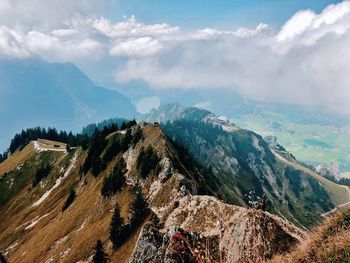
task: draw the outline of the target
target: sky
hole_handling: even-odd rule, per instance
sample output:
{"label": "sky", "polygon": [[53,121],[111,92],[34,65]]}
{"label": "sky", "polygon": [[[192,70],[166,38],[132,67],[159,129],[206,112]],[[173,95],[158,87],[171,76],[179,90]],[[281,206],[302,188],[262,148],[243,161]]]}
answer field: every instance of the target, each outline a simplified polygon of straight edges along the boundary
{"label": "sky", "polygon": [[[73,62],[95,81],[113,88],[123,86],[136,81],[154,91],[165,90],[232,90],[250,98],[261,100],[320,105],[350,115],[350,90],[348,86],[350,80],[350,1],[302,0],[283,0],[219,1],[195,0],[191,1],[131,0],[126,1],[118,0],[53,0],[44,2],[39,0],[0,0],[0,59],[24,59],[34,56],[39,56],[50,62]],[[139,99],[147,104],[159,104],[160,100],[152,94]]]}
{"label": "sky", "polygon": [[165,22],[173,25],[177,25],[184,29],[190,30],[194,30],[199,28],[212,27],[219,29],[233,29],[241,27],[253,27],[262,22],[269,24],[269,25],[279,27],[296,12],[302,9],[311,9],[317,12],[322,11],[327,5],[340,2],[342,1],[319,0],[258,0],[251,0],[247,1],[241,0],[223,0],[219,1],[207,0],[178,0],[174,1],[154,0],[131,0],[129,1],[114,1],[108,12],[106,13],[106,17],[115,21],[121,20],[125,16],[135,15],[137,18],[146,23],[158,23]]}

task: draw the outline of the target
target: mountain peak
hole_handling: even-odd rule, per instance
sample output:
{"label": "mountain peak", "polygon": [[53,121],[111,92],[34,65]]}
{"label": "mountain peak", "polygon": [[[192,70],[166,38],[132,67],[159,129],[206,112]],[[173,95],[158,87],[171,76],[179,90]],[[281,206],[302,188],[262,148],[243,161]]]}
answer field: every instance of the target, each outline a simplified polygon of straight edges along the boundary
{"label": "mountain peak", "polygon": [[240,128],[239,127],[229,122],[228,118],[221,116],[219,117],[207,110],[195,107],[185,107],[177,103],[172,104],[168,104],[160,106],[156,109],[152,109],[151,112],[140,117],[141,120],[152,122],[162,122],[164,123],[168,121],[172,122],[173,121],[177,120],[200,121],[211,124],[215,126],[220,127],[227,131],[234,131]]}

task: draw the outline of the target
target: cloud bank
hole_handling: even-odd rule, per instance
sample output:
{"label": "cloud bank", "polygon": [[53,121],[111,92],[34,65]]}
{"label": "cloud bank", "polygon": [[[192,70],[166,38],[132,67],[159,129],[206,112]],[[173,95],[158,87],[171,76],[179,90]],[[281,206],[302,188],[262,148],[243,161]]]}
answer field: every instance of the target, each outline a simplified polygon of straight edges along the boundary
{"label": "cloud bank", "polygon": [[[100,1],[76,1],[72,4],[64,0],[68,5],[66,11],[51,16],[51,9],[63,1],[52,1],[52,6],[44,6],[38,16],[22,15],[23,10],[14,7],[28,1],[16,1],[0,0],[0,57],[25,58],[38,55],[50,61],[71,61],[81,65],[92,63],[118,60],[118,67],[110,69],[109,74],[114,74],[116,82],[123,83],[135,80],[147,82],[153,89],[231,89],[254,99],[290,102],[291,103],[316,104],[350,114],[350,48],[350,0],[326,7],[319,15],[311,10],[303,10],[298,12],[282,25],[280,29],[272,28],[262,22],[255,28],[243,28],[225,31],[209,28],[188,32],[166,23],[158,24],[146,24],[139,21],[133,16],[116,23],[112,22],[95,12],[97,6],[101,7]],[[11,10],[21,18],[16,24],[11,17]],[[8,17],[1,15],[6,13]]]}

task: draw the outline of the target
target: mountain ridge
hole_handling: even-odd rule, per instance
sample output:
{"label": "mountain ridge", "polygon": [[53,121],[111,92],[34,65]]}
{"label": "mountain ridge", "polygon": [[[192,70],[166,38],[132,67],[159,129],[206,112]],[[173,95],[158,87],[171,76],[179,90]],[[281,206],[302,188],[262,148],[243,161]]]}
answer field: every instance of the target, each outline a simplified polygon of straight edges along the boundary
{"label": "mountain ridge", "polygon": [[[134,183],[140,184],[148,201],[150,209],[159,223],[153,223],[155,228],[159,224],[164,226],[157,229],[159,235],[165,233],[172,241],[165,249],[162,255],[153,254],[162,262],[168,262],[169,258],[175,261],[182,249],[177,246],[177,236],[189,239],[189,247],[184,247],[185,251],[199,251],[194,254],[188,253],[188,257],[209,255],[203,250],[206,240],[217,240],[221,232],[236,246],[234,255],[229,253],[229,248],[216,242],[208,250],[211,258],[221,256],[225,263],[235,261],[240,257],[254,257],[264,259],[289,248],[293,244],[304,237],[303,232],[293,225],[264,212],[224,204],[214,197],[199,195],[200,183],[190,167],[186,168],[179,159],[177,152],[157,125],[147,125],[143,128],[143,139],[116,156],[106,167],[106,171],[95,178],[90,172],[82,177],[78,169],[84,162],[86,152],[78,148],[69,152],[55,151],[54,146],[44,151],[33,143],[28,144],[22,151],[32,153],[25,159],[16,157],[22,152],[16,152],[0,166],[1,170],[7,172],[1,178],[2,187],[6,184],[12,189],[17,189],[16,198],[10,198],[1,209],[2,213],[1,227],[0,244],[1,248],[12,262],[28,262],[34,259],[40,262],[61,260],[68,262],[83,260],[90,262],[94,243],[98,237],[107,244],[107,249],[115,262],[127,261],[136,262],[140,259],[137,251],[145,251],[143,239],[148,239],[148,224],[137,230],[119,249],[113,250],[106,237],[111,210],[116,201],[121,205],[122,217],[127,218],[129,205],[132,199],[131,188]],[[125,179],[127,183],[115,197],[105,199],[98,193],[101,185],[118,158],[124,158],[127,169]],[[158,153],[161,167],[158,176],[153,170],[147,179],[142,179],[138,173],[136,160],[142,148],[153,144]],[[37,166],[37,161],[42,162],[50,161],[53,168],[47,177],[35,188],[24,184],[24,188],[19,188],[20,178],[24,179],[24,171],[28,180],[32,174],[30,170]],[[262,247],[268,251],[263,254],[260,248],[255,250],[249,235],[242,234],[246,231],[254,229],[260,224],[265,227],[270,226],[270,234],[261,232],[262,236],[271,235],[272,241]],[[222,226],[218,225],[214,219],[198,224],[193,216],[200,213],[210,214],[214,217],[231,218],[222,222]],[[78,196],[64,212],[60,211],[65,197],[72,185]],[[230,238],[230,226],[233,222],[242,232],[235,232],[243,243],[243,247]],[[18,159],[19,163],[14,170],[6,164]],[[276,235],[287,238],[284,243],[278,242],[272,238]],[[123,136],[122,133],[113,133],[108,136],[109,140],[116,136]],[[198,203],[194,212],[191,203]],[[247,226],[244,217],[250,222]],[[28,250],[31,246],[38,249]],[[203,235],[207,238],[199,238]],[[152,242],[146,246],[152,246]],[[218,253],[219,247],[222,252]]]}
{"label": "mountain ridge", "polygon": [[[92,262],[95,244],[99,239],[113,262],[184,262],[197,262],[200,258],[214,262],[264,262],[289,250],[309,236],[307,230],[322,218],[320,213],[331,210],[332,206],[322,207],[322,201],[331,202],[323,185],[309,175],[293,169],[289,164],[282,165],[276,158],[267,142],[259,135],[243,129],[207,111],[190,108],[183,111],[180,118],[163,123],[135,122],[124,123],[123,130],[112,125],[96,131],[90,136],[88,147],[80,145],[70,148],[60,142],[40,140],[30,142],[24,148],[20,147],[6,160],[0,164],[0,190],[3,194],[0,199],[0,250],[13,262]],[[120,242],[117,246],[110,239],[111,220],[118,210],[123,221]],[[147,213],[140,215],[135,224],[135,198],[140,191],[148,205]],[[75,198],[66,206],[67,200],[73,190]],[[298,201],[298,206],[290,206],[286,201],[293,202]],[[277,185],[277,178],[281,179],[282,189]],[[41,167],[51,167],[46,173]],[[282,195],[278,196],[279,191],[284,191]]]}

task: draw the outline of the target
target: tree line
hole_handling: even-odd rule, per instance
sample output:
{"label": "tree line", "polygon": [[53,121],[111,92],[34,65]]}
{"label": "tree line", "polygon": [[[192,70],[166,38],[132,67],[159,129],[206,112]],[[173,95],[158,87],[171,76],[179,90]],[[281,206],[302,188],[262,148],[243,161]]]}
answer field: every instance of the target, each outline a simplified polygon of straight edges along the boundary
{"label": "tree line", "polygon": [[27,145],[30,141],[39,139],[45,139],[50,140],[57,141],[68,144],[71,146],[87,146],[89,142],[89,136],[82,134],[73,134],[72,132],[60,131],[59,132],[54,128],[49,127],[49,128],[36,127],[34,128],[30,128],[22,131],[14,136],[10,143],[9,152],[14,153],[18,149],[20,149]]}
{"label": "tree line", "polygon": [[[136,186],[133,190],[133,200],[128,210],[128,220],[126,223],[124,218],[121,216],[121,212],[120,205],[117,203],[114,208],[109,230],[109,238],[111,241],[114,249],[120,247],[131,235],[142,223],[146,218],[148,214],[148,204],[144,196],[140,187]],[[110,261],[108,254],[104,250],[103,244],[101,240],[97,240],[94,253],[93,260],[94,263],[105,263]]]}
{"label": "tree line", "polygon": [[107,165],[117,154],[121,152],[125,152],[128,148],[130,144],[136,144],[142,137],[142,129],[139,127],[135,127],[133,135],[131,127],[137,123],[134,120],[129,122],[122,125],[123,127],[127,127],[124,135],[120,133],[112,136],[108,142],[105,137],[112,132],[118,127],[114,123],[110,127],[106,127],[101,131],[96,129],[94,133],[91,137],[88,149],[88,154],[81,168],[81,172],[84,174],[91,170],[92,175],[96,177],[105,169]]}
{"label": "tree line", "polygon": [[9,148],[4,153],[0,154],[0,163],[7,159],[8,155],[14,153],[18,149],[23,149],[30,141],[40,139],[44,139],[62,142],[67,144],[71,147],[81,146],[85,150],[90,146],[92,138],[96,135],[97,131],[106,136],[107,135],[112,132],[117,131],[119,126],[121,130],[127,129],[138,123],[134,120],[128,121],[124,119],[113,119],[107,120],[97,124],[91,124],[83,128],[83,132],[75,134],[71,132],[62,131],[64,130],[59,131],[55,128],[50,127],[46,128],[41,127],[37,127],[25,129],[15,135],[11,140]]}
{"label": "tree line", "polygon": [[8,155],[8,151],[5,151],[2,155],[0,152],[0,163],[1,163],[6,160]]}
{"label": "tree line", "polygon": [[114,118],[106,120],[105,120],[96,124],[97,123],[90,124],[82,128],[82,134],[87,134],[88,136],[92,136],[94,133],[96,129],[100,131],[101,131],[107,127],[112,127],[113,125],[117,127],[120,127],[121,130],[123,130],[132,126],[136,124],[136,123],[135,119],[130,121],[127,120],[122,118]]}
{"label": "tree line", "polygon": [[[131,130],[132,129],[128,129],[125,135],[121,135],[116,137],[113,137],[111,143],[108,145],[106,138],[107,134],[103,131],[96,130],[90,141],[88,150],[88,154],[82,166],[82,173],[85,174],[90,170],[91,170],[92,175],[96,177],[105,169],[108,162],[112,160],[118,153],[127,149],[132,139]],[[106,149],[105,153],[102,155],[105,149]]]}
{"label": "tree line", "polygon": [[350,186],[350,178],[341,177],[338,181],[334,176],[327,174],[323,176],[325,177],[325,178],[337,184],[348,186]]}

